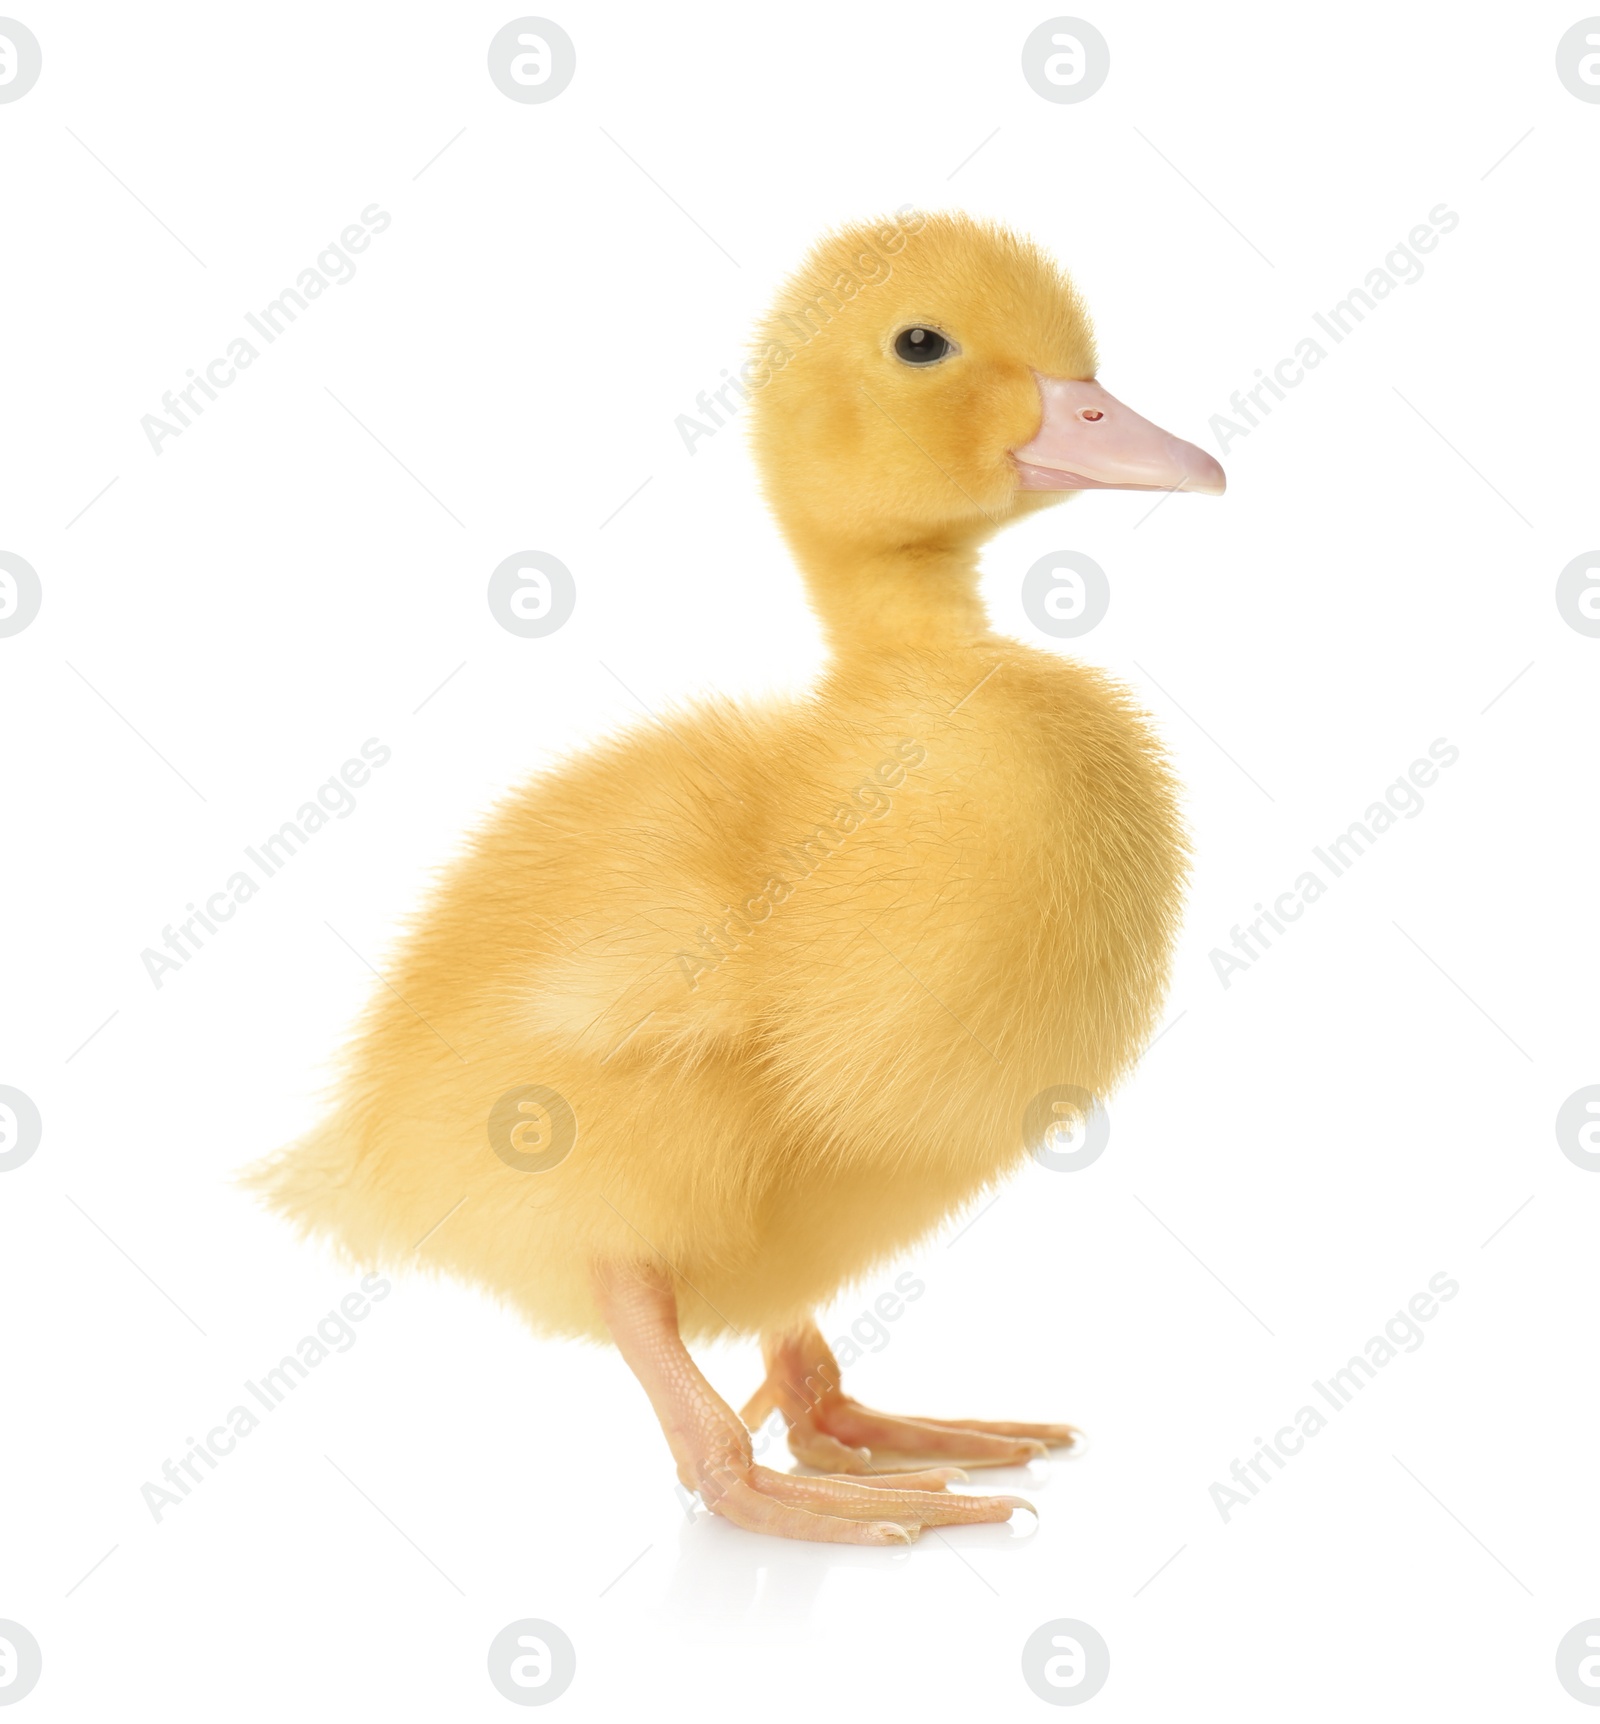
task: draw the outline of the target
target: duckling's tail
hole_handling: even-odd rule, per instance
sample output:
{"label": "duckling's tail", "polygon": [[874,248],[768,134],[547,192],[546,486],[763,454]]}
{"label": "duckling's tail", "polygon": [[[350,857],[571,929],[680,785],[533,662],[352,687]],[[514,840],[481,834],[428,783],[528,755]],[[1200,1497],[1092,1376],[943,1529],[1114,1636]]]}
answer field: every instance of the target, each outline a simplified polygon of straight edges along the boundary
{"label": "duckling's tail", "polygon": [[372,1211],[360,1173],[359,1158],[352,1155],[349,1139],[335,1119],[280,1151],[239,1171],[234,1183],[260,1198],[265,1207],[292,1224],[301,1238],[316,1237],[328,1241],[348,1260],[363,1267],[377,1264],[378,1242],[368,1219]]}

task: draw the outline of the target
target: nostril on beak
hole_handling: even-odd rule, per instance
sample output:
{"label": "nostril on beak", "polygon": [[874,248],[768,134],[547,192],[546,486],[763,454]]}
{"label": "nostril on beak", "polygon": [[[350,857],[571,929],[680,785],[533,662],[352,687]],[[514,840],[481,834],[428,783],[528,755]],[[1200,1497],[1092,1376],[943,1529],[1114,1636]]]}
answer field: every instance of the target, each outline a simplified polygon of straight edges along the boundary
{"label": "nostril on beak", "polygon": [[1079,417],[1084,420],[1092,422],[1101,420],[1104,416],[1103,411],[1098,409],[1086,408],[1080,410]]}

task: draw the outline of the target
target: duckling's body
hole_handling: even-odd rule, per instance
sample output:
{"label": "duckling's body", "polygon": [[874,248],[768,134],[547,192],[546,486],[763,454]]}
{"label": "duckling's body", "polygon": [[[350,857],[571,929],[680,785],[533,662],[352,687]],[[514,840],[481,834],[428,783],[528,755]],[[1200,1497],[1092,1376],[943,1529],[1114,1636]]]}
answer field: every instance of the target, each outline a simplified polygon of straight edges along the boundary
{"label": "duckling's body", "polygon": [[[324,1126],[257,1177],[279,1208],[364,1261],[432,1265],[493,1291],[545,1332],[613,1339],[651,1397],[685,1482],[739,1525],[806,1538],[900,1543],[925,1525],[1007,1518],[1016,1498],[949,1496],[947,1461],[1004,1465],[1073,1439],[1071,1426],[899,1419],[852,1401],[808,1313],[971,1201],[1028,1155],[1030,1102],[1052,1088],[1104,1098],[1147,1041],[1164,987],[1186,856],[1170,777],[1151,731],[1124,691],[1097,671],[992,634],[978,596],[977,547],[992,529],[1062,491],[1109,486],[1221,489],[1216,463],[1149,425],[1099,388],[1087,317],[1065,277],[1026,241],[957,216],[833,235],[783,292],[746,370],[765,485],[823,624],[831,659],[810,696],[798,702],[702,705],[589,750],[510,799],[469,845],[411,935],[354,1044],[339,1102]],[[680,1338],[731,1331],[762,1337],[768,1377],[744,1416],[783,1411],[795,1454],[835,1476],[803,1479],[754,1465],[747,1428],[706,1384]]]}
{"label": "duckling's body", "polygon": [[[686,1333],[770,1332],[828,1301],[842,1285],[904,1248],[1023,1160],[1027,1103],[1052,1084],[1105,1095],[1145,1042],[1164,977],[1182,856],[1171,783],[1149,731],[1122,692],[1094,670],[990,636],[877,664],[837,667],[806,703],[684,712],[578,757],[507,802],[452,871],[379,993],[352,1055],[343,1106],[283,1170],[278,1201],[308,1225],[330,1228],[359,1259],[431,1263],[500,1294],[543,1331],[604,1336],[589,1274],[592,1261],[649,1243],[678,1269]],[[574,1110],[577,1147],[548,1172],[520,1175],[490,1152],[489,1113],[500,1095],[533,1081],[556,1091]]]}

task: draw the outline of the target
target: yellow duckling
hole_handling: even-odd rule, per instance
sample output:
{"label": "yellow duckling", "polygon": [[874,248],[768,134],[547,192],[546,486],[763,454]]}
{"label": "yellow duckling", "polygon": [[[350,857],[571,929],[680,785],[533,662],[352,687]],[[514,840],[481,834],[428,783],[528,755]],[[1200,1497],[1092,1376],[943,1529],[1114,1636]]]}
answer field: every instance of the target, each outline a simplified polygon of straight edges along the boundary
{"label": "yellow duckling", "polygon": [[[427,1264],[494,1292],[543,1333],[612,1339],[651,1397],[684,1483],[737,1525],[804,1539],[906,1543],[924,1526],[1008,1518],[1019,1499],[949,1494],[956,1466],[1012,1464],[1074,1438],[1072,1426],[893,1418],[850,1399],[811,1313],[852,1281],[906,1248],[1025,1161],[1029,1102],[1054,1085],[1106,1097],[1148,1040],[1165,986],[1187,855],[1162,748],[1126,692],[1095,670],[991,634],[978,594],[977,548],[995,529],[1064,493],[1093,488],[1223,490],[1217,462],[1138,417],[1099,386],[1091,324],[1070,282],[1031,242],[955,214],[830,235],[782,291],[745,370],[764,485],[825,629],[831,658],[808,698],[757,705],[707,704],[603,744],[525,787],[487,820],[421,917],[354,1040],[336,1109],[312,1135],[251,1177],[280,1211],[369,1264]],[[783,1411],[794,1455],[826,1476],[784,1475],[753,1463],[748,1425],[709,1387],[684,1342],[730,1332],[761,1337],[768,1375],[743,1417]]]}

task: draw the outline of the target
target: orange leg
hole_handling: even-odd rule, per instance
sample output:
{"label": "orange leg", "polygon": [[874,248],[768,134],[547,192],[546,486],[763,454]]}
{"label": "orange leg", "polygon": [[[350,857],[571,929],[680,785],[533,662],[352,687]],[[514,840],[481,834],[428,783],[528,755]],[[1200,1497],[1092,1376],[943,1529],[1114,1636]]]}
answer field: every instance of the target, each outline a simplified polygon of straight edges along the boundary
{"label": "orange leg", "polygon": [[1081,1435],[1072,1425],[896,1417],[871,1410],[842,1392],[840,1368],[815,1324],[807,1323],[791,1333],[765,1339],[766,1380],[742,1412],[744,1421],[754,1427],[776,1408],[788,1423],[790,1449],[802,1463],[839,1474],[863,1475],[902,1465],[997,1466],[1020,1464],[1045,1454],[1049,1447],[1078,1444]]}
{"label": "orange leg", "polygon": [[818,1541],[879,1545],[912,1543],[923,1527],[1007,1520],[1016,1507],[1032,1506],[1015,1496],[976,1497],[947,1494],[945,1485],[964,1476],[954,1468],[881,1476],[871,1485],[840,1477],[809,1478],[779,1473],[754,1463],[748,1428],[708,1384],[681,1340],[670,1276],[652,1269],[608,1267],[594,1271],[595,1294],[615,1343],[645,1390],[667,1437],[682,1484],[699,1492],[708,1509],[747,1529]]}

